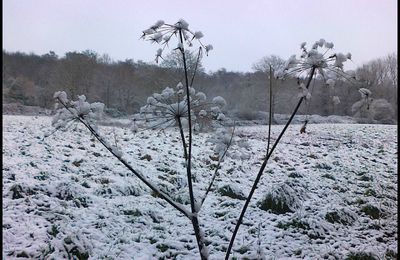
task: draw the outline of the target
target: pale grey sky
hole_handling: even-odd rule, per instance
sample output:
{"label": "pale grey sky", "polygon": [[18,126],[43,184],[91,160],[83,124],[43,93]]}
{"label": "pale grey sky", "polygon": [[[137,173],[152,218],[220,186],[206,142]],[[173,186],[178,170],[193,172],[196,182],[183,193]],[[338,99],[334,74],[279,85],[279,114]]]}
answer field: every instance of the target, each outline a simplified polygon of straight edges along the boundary
{"label": "pale grey sky", "polygon": [[275,54],[285,59],[294,54],[300,54],[299,44],[305,41],[310,44],[321,38],[335,43],[335,51],[352,53],[354,63],[347,65],[346,69],[352,69],[368,61],[397,51],[397,0],[209,0],[38,0],[3,0],[3,48],[7,51],[33,52],[37,54],[47,53],[51,50],[62,56],[69,51],[80,51],[91,49],[101,54],[107,53],[115,60],[135,59],[133,60],[153,61],[158,47],[139,39],[141,32],[160,19],[172,24],[182,18],[186,20],[193,31],[201,30],[204,34],[203,42],[214,46],[214,50],[203,61],[206,70],[215,71],[222,67],[234,71],[251,71],[252,64],[265,55]]}

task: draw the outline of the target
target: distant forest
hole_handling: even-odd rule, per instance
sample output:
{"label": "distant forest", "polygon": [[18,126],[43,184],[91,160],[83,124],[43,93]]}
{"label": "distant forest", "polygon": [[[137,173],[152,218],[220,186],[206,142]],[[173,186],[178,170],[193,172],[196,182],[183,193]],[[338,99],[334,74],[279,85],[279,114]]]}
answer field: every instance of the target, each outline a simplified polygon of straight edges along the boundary
{"label": "distant forest", "polygon": [[[90,102],[95,101],[103,102],[109,111],[125,115],[136,113],[146,102],[147,97],[167,87],[175,87],[179,81],[183,81],[183,75],[179,60],[172,54],[168,55],[159,65],[134,60],[114,61],[107,55],[100,55],[93,51],[88,50],[83,52],[67,52],[64,57],[59,57],[53,52],[43,55],[27,54],[18,52],[12,53],[3,50],[3,103],[17,103],[28,106],[37,106],[50,109],[54,106],[53,95],[55,91],[64,90],[71,97],[84,94]],[[323,80],[316,80],[311,88],[312,100],[300,109],[299,114],[340,115],[353,116],[352,105],[361,99],[358,89],[362,87],[371,90],[373,99],[385,99],[391,106],[397,118],[397,54],[390,54],[384,57],[373,60],[356,69],[357,84],[349,81],[338,81],[333,89],[328,87]],[[241,117],[245,119],[252,119],[255,111],[269,111],[269,65],[276,67],[284,61],[280,58],[271,54],[254,63],[253,72],[244,73],[227,71],[223,68],[217,71],[206,73],[200,63],[194,83],[194,88],[211,97],[219,95],[224,97],[228,104],[227,110],[235,111]],[[273,79],[273,112],[283,114],[291,112],[299,94],[298,78],[282,80]],[[189,69],[193,68],[196,57],[189,52]],[[335,105],[332,100],[332,96],[338,96],[341,104]]]}

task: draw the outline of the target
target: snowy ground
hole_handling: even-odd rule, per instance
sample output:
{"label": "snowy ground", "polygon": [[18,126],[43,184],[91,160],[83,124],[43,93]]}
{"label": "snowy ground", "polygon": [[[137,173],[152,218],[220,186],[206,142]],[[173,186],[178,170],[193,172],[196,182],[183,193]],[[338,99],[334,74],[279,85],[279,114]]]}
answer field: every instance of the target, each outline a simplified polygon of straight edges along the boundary
{"label": "snowy ground", "polygon": [[[198,251],[190,222],[168,204],[156,197],[98,143],[92,140],[87,130],[80,126],[65,132],[57,132],[43,140],[43,135],[51,129],[49,117],[3,116],[3,252],[6,258],[61,259],[74,255],[79,258],[102,259],[198,259]],[[397,253],[397,125],[309,124],[307,134],[299,134],[300,125],[291,126],[272,156],[236,239],[232,256],[241,259],[256,259],[259,250],[269,259],[342,259],[360,252],[373,253],[376,259],[390,258]],[[226,158],[213,191],[207,199],[200,213],[201,225],[205,231],[211,259],[222,259],[238,215],[244,202],[241,196],[246,196],[261,164],[266,145],[266,126],[237,127],[236,134],[250,144],[244,154],[249,157],[244,160]],[[126,129],[101,126],[101,133],[122,148],[130,164],[184,204],[188,201],[183,162],[177,130],[169,129],[164,132],[148,131],[135,134]],[[206,133],[194,136],[194,164],[196,195],[202,196],[215,166]],[[260,203],[268,192],[288,199],[292,213],[278,214],[260,209]],[[272,136],[276,137],[283,126],[272,126]],[[229,185],[231,192],[224,193]]]}

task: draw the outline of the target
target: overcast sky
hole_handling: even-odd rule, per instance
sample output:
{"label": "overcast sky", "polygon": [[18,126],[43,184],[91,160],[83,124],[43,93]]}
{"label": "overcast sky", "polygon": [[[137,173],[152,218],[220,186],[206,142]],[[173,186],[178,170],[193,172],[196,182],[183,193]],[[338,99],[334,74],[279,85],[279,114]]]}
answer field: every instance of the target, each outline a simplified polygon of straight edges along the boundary
{"label": "overcast sky", "polygon": [[182,18],[186,20],[193,31],[201,30],[204,34],[203,42],[214,46],[214,50],[203,61],[206,70],[215,71],[223,67],[233,71],[251,71],[252,64],[264,56],[272,54],[280,56],[285,59],[294,54],[300,54],[299,46],[301,42],[312,43],[322,38],[335,44],[335,51],[353,54],[353,65],[347,65],[347,69],[352,69],[368,61],[397,51],[397,0],[195,0],[22,0],[3,0],[3,48],[7,51],[33,52],[37,54],[45,54],[51,50],[62,56],[69,51],[94,50],[100,54],[107,53],[113,60],[123,60],[127,59],[153,61],[158,47],[139,39],[141,32],[160,19],[172,24]]}

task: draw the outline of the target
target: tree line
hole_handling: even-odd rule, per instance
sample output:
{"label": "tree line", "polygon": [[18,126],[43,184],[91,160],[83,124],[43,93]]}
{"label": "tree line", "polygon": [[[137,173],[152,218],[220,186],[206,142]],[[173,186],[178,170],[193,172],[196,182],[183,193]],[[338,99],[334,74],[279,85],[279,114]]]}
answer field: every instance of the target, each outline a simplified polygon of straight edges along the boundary
{"label": "tree line", "polygon": [[[100,55],[94,51],[88,50],[81,52],[68,52],[61,58],[51,51],[43,55],[29,54],[18,52],[13,53],[3,50],[3,103],[18,103],[31,106],[38,106],[51,109],[54,103],[53,96],[54,92],[64,89],[71,98],[83,94],[91,101],[98,101],[103,102],[110,113],[124,115],[138,112],[140,107],[146,103],[147,97],[169,86],[174,87],[178,82],[183,80],[182,65],[173,53],[166,56],[157,64],[129,59],[122,61],[114,61],[106,54]],[[334,88],[329,88],[323,79],[316,79],[311,87],[312,100],[301,107],[299,114],[339,115],[353,116],[352,105],[361,99],[358,90],[361,87],[371,90],[373,99],[385,99],[391,105],[397,116],[397,55],[393,53],[382,58],[378,58],[363,65],[355,70],[356,80],[337,81]],[[279,68],[285,61],[276,55],[269,55],[254,63],[252,72],[232,72],[222,68],[214,72],[206,72],[200,61],[197,67],[194,87],[209,96],[223,96],[228,102],[227,108],[232,111],[236,111],[237,115],[245,119],[252,119],[256,116],[255,111],[269,111],[270,65],[273,71]],[[288,79],[283,81],[272,78],[273,112],[283,114],[291,113],[292,106],[298,98],[299,92],[299,79]],[[193,73],[197,57],[196,53],[188,53],[189,72]],[[332,103],[332,96],[339,96],[340,104]]]}

